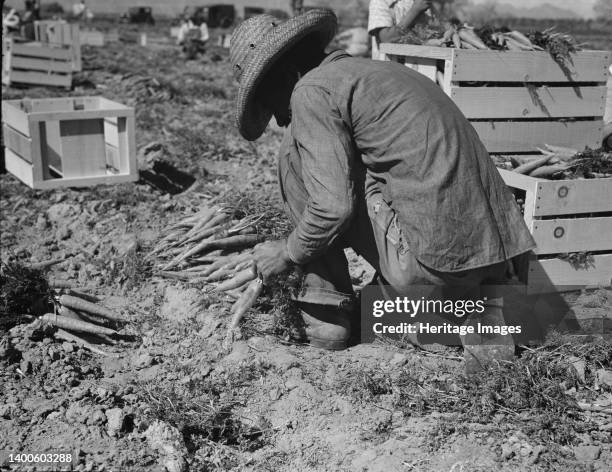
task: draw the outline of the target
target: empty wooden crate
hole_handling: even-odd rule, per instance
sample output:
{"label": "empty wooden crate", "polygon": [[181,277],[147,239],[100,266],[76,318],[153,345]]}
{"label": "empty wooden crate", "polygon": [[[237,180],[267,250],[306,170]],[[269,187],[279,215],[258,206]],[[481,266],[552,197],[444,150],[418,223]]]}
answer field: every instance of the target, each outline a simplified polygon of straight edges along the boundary
{"label": "empty wooden crate", "polygon": [[541,292],[597,286],[611,286],[612,279],[612,178],[564,180],[547,180],[530,177],[509,170],[499,169],[501,175],[508,186],[524,200],[524,219],[537,244],[534,254],[521,276],[532,292]]}
{"label": "empty wooden crate", "polygon": [[72,49],[68,46],[35,42],[17,42],[12,38],[4,38],[3,43],[2,68],[2,84],[9,86],[14,83],[29,85],[54,86],[70,88],[72,84]]}
{"label": "empty wooden crate", "polygon": [[35,37],[36,41],[43,43],[70,46],[72,55],[72,70],[75,72],[82,70],[81,47],[79,25],[68,23],[64,21],[58,21],[47,20],[43,21],[36,21],[34,25]]}
{"label": "empty wooden crate", "polygon": [[2,114],[6,169],[33,189],[45,189],[74,186],[89,186],[97,184],[136,181],[138,177],[136,162],[134,131],[134,109],[101,97],[7,100],[2,102]]}
{"label": "empty wooden crate", "polygon": [[550,144],[582,149],[586,147],[598,148],[601,144],[607,89],[608,67],[612,59],[612,53],[605,51],[580,51],[571,55],[571,62],[558,64],[547,51],[508,51],[472,50],[399,44],[381,44],[381,50],[392,60],[399,60],[438,83],[453,100],[475,128],[489,152],[510,154],[537,152],[537,148]]}

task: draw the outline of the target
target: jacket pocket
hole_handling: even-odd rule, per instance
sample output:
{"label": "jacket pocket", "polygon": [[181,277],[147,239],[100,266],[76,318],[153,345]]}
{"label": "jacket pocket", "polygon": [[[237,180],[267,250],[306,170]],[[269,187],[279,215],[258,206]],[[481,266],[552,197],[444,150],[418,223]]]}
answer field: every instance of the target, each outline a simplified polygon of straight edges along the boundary
{"label": "jacket pocket", "polygon": [[393,245],[399,248],[402,238],[396,213],[384,199],[379,194],[370,198],[367,203],[368,209],[368,215],[373,224],[373,229]]}

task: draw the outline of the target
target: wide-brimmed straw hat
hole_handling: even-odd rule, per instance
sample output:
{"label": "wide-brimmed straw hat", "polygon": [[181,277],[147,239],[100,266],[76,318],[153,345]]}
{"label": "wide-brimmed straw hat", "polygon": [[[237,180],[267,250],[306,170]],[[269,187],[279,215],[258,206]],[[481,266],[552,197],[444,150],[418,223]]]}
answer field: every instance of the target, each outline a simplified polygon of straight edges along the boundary
{"label": "wide-brimmed straw hat", "polygon": [[284,21],[270,15],[259,15],[243,21],[234,32],[230,42],[230,58],[235,79],[239,82],[239,88],[236,107],[236,124],[242,136],[251,141],[260,137],[274,113],[261,105],[255,98],[258,85],[264,80],[266,74],[279,59],[301,40],[307,37],[312,38],[313,47],[325,48],[335,35],[337,26],[337,19],[333,12],[327,9],[314,9]]}

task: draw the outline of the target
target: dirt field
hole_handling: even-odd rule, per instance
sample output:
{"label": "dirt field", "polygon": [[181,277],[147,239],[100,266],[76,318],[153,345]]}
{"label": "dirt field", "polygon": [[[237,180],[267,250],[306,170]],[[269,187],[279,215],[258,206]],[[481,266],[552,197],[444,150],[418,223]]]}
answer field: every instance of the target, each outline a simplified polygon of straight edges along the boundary
{"label": "dirt field", "polygon": [[[160,27],[149,31],[149,47],[114,42],[103,48],[83,48],[84,69],[70,92],[47,88],[3,89],[3,98],[101,95],[136,108],[138,160],[141,170],[151,170],[154,162],[167,163],[195,179],[185,192],[180,181],[155,187],[145,178],[135,184],[33,192],[10,175],[0,175],[1,257],[27,263],[65,259],[51,268],[48,276],[68,280],[96,295],[127,320],[121,331],[129,339],[101,349],[118,356],[100,356],[69,342],[57,342],[36,322],[0,331],[0,470],[33,470],[10,461],[10,454],[64,452],[72,454],[74,470],[91,471],[279,470],[284,471],[603,471],[612,469],[612,345],[609,338],[553,337],[545,347],[522,347],[520,360],[468,381],[462,377],[463,360],[460,349],[418,350],[407,345],[381,342],[332,353],[311,348],[293,340],[285,322],[274,306],[261,302],[245,321],[242,338],[226,349],[222,343],[231,301],[210,292],[210,287],[158,278],[146,256],[166,226],[193,212],[214,197],[236,202],[237,195],[249,195],[280,209],[275,166],[281,132],[272,128],[253,145],[241,139],[233,126],[234,90],[226,51],[213,47],[197,60],[185,62]],[[602,289],[568,296],[577,316],[601,321],[612,314],[612,290]],[[351,268],[355,286],[365,283],[371,270],[352,255]]]}

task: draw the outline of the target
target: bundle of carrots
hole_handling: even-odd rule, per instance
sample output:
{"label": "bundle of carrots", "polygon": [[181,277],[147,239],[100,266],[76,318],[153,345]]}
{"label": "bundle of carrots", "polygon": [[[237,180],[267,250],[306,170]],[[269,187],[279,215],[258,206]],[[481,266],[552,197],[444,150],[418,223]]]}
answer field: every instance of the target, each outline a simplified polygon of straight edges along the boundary
{"label": "bundle of carrots", "polygon": [[111,327],[125,320],[110,309],[96,303],[100,301],[95,297],[78,290],[72,289],[69,283],[62,281],[50,281],[49,285],[54,292],[53,298],[54,308],[54,313],[46,313],[40,317],[44,322],[57,328],[54,336],[58,339],[75,343],[93,352],[104,355],[112,356],[113,354],[102,350],[97,347],[89,340],[81,336],[90,336],[107,344],[117,344],[115,338],[119,333]]}
{"label": "bundle of carrots", "polygon": [[244,314],[252,307],[264,287],[257,276],[252,258],[252,247],[264,240],[257,230],[256,225],[262,219],[263,215],[246,216],[240,219],[232,219],[233,209],[225,207],[212,206],[204,208],[197,213],[181,220],[167,229],[165,235],[152,250],[150,257],[154,256],[161,260],[156,273],[162,277],[197,283],[210,283],[215,285],[214,291],[223,292],[236,301],[232,309],[233,317],[230,328],[236,328]]}
{"label": "bundle of carrots", "polygon": [[510,51],[548,51],[556,58],[562,58],[579,49],[574,39],[569,35],[555,32],[551,29],[540,32],[532,32],[528,36],[518,31],[505,27],[495,28],[486,25],[478,28],[463,24],[458,19],[453,19],[446,23],[445,28],[440,30],[441,37],[429,37],[422,42],[427,45],[451,47],[463,49]]}
{"label": "bundle of carrots", "polygon": [[530,157],[512,156],[510,160],[512,171],[538,178],[553,179],[582,178],[612,178],[612,154],[599,150],[587,150],[580,152],[574,149],[556,146],[547,145],[540,150],[542,156]]}

